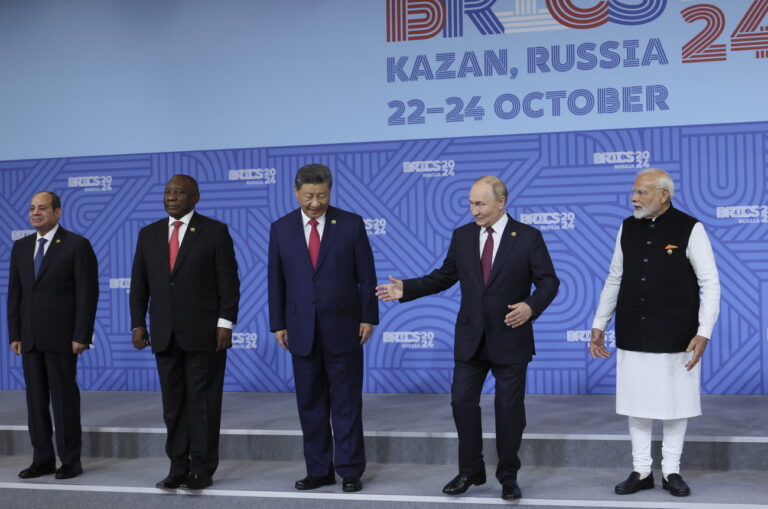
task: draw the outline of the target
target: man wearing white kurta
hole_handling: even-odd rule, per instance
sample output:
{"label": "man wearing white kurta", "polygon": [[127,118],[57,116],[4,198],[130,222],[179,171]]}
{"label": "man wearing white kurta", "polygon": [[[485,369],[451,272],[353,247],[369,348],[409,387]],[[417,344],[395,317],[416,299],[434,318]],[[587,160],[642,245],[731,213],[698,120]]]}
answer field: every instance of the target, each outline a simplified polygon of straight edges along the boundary
{"label": "man wearing white kurta", "polygon": [[691,490],[680,475],[679,469],[688,418],[700,415],[700,359],[706,348],[719,312],[720,285],[713,252],[703,224],[671,206],[675,183],[665,171],[650,168],[638,174],[632,193],[633,215],[625,220],[619,230],[609,272],[592,326],[590,352],[594,358],[611,356],[604,343],[604,332],[616,312],[617,373],[616,378],[616,413],[628,416],[634,469],[629,478],[615,487],[616,494],[629,494],[654,487],[652,472],[651,441],[653,419],[663,420],[662,469],[662,487],[675,496],[688,496]]}

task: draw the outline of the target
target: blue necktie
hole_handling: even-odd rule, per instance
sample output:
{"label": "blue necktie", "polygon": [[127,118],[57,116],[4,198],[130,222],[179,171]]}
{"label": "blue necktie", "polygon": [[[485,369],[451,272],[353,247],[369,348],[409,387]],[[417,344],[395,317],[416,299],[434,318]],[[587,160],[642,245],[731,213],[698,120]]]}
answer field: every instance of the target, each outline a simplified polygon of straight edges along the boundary
{"label": "blue necktie", "polygon": [[38,241],[39,245],[38,250],[35,256],[34,261],[34,273],[36,279],[38,275],[43,262],[44,253],[44,247],[47,239],[41,237]]}

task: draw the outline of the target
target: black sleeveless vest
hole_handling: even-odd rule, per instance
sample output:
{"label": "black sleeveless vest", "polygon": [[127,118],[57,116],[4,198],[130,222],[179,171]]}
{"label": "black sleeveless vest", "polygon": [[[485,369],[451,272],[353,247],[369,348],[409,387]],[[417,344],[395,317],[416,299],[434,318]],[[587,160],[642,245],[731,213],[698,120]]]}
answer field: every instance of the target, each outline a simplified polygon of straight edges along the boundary
{"label": "black sleeveless vest", "polygon": [[657,217],[655,221],[630,217],[623,222],[621,241],[623,256],[623,273],[617,303],[615,325],[617,347],[625,350],[660,353],[683,352],[698,330],[699,288],[695,273],[685,254],[692,229],[698,220],[670,206],[665,213]]}

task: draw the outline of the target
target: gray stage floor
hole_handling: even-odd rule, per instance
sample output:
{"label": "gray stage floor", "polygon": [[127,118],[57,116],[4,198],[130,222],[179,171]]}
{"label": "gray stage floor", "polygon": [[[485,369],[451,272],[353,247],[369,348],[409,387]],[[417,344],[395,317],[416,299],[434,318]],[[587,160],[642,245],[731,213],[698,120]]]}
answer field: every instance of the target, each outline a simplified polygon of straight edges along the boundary
{"label": "gray stage floor", "polygon": [[[566,434],[627,435],[626,418],[614,413],[614,396],[555,396],[527,395],[526,399],[527,435],[552,434]],[[454,433],[449,395],[365,394],[364,399],[364,425],[367,432],[403,432]],[[702,396],[703,415],[689,421],[688,437],[768,437],[768,396]],[[154,392],[111,392],[83,391],[82,396],[82,423],[85,428],[120,427],[163,428],[160,395]],[[299,430],[299,425],[294,395],[290,393],[224,393],[222,429],[239,430]],[[0,425],[26,425],[26,405],[23,391],[0,391],[3,411],[0,415]],[[482,403],[484,432],[494,433],[493,396],[483,396]]]}
{"label": "gray stage floor", "polygon": [[[71,481],[57,481],[51,476],[29,481],[18,480],[17,472],[31,461],[24,395],[21,391],[0,391],[0,508],[121,508],[198,509],[255,507],[266,508],[436,508],[459,504],[474,506],[510,504],[499,499],[500,486],[493,476],[495,458],[493,396],[482,397],[488,482],[459,497],[442,496],[441,488],[456,472],[456,441],[448,395],[392,395],[370,394],[364,396],[366,443],[369,466],[364,476],[365,490],[355,494],[342,494],[340,484],[309,492],[293,490],[293,482],[305,475],[294,394],[277,393],[225,393],[220,453],[222,460],[212,488],[196,494],[185,490],[164,491],[154,488],[154,483],[165,475],[168,465],[163,452],[164,429],[158,392],[82,392],[85,474]],[[511,504],[520,507],[552,507],[702,509],[768,509],[768,398],[761,396],[704,396],[703,415],[690,421],[683,461],[684,476],[693,489],[692,497],[677,499],[662,490],[657,467],[657,488],[629,496],[614,495],[613,486],[627,476],[632,465],[625,418],[613,413],[613,396],[526,396],[528,426],[521,449],[522,469],[519,476],[525,499]],[[654,444],[657,461],[659,444]]]}

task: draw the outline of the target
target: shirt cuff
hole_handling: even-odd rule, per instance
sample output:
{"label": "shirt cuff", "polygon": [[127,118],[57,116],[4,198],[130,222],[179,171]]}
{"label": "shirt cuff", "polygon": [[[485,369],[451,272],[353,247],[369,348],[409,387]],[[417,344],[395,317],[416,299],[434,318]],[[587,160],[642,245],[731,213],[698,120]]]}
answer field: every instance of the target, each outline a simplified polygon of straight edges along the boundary
{"label": "shirt cuff", "polygon": [[593,321],[592,326],[592,328],[602,330],[600,331],[605,331],[610,323],[610,318],[606,321],[596,317]]}
{"label": "shirt cuff", "polygon": [[707,338],[709,340],[711,339],[712,335],[713,328],[711,327],[704,326],[700,326],[697,331],[697,335],[700,336]]}
{"label": "shirt cuff", "polygon": [[217,323],[217,327],[231,329],[233,328],[233,322],[230,321],[223,318],[219,318]]}

